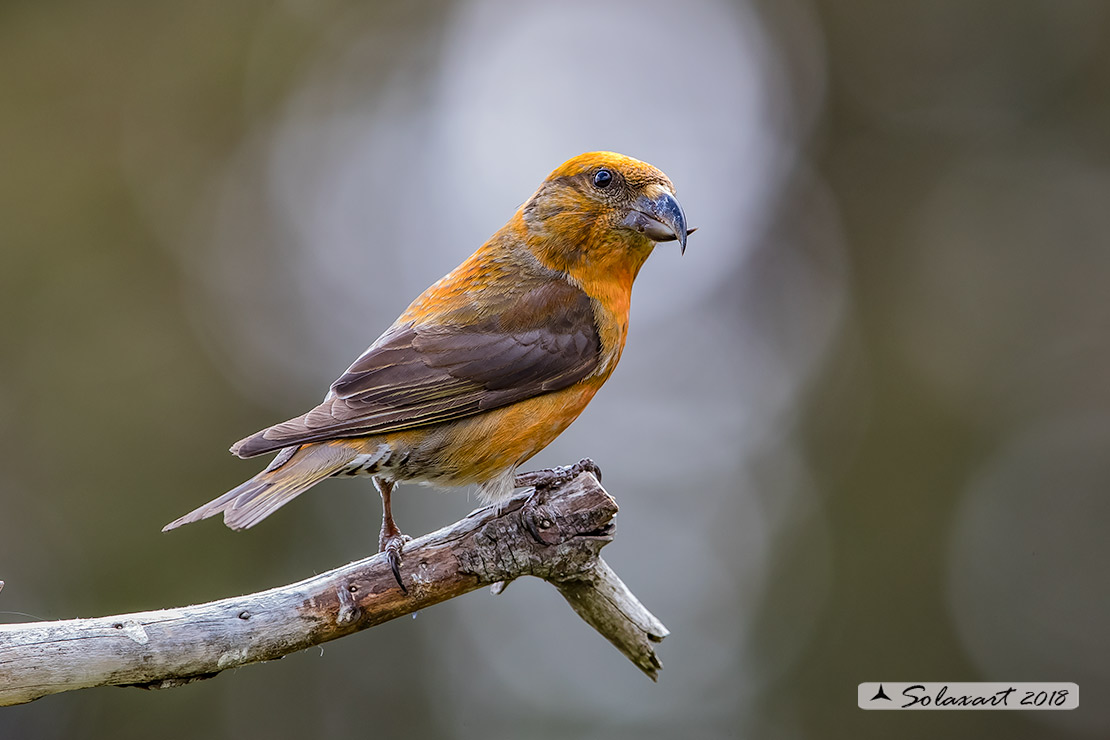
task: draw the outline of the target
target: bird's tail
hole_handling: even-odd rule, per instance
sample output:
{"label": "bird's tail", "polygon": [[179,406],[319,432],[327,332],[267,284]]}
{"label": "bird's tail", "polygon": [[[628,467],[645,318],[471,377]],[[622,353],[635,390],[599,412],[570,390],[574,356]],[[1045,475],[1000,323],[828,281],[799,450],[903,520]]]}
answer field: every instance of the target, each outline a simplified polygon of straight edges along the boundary
{"label": "bird's tail", "polygon": [[242,530],[253,526],[309,488],[343,468],[358,453],[345,446],[324,443],[284,449],[265,470],[228,492],[165,526],[162,531],[168,531],[183,525],[211,517],[222,512],[225,524],[233,530]]}

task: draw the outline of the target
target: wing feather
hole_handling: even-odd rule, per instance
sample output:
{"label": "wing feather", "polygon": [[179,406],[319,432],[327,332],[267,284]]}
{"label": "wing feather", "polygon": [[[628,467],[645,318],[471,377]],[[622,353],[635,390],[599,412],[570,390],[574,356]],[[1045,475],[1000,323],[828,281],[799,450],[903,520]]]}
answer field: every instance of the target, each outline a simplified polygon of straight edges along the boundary
{"label": "wing feather", "polygon": [[599,365],[600,341],[591,300],[582,290],[562,279],[548,280],[507,301],[496,314],[469,325],[409,323],[391,328],[335,382],[325,402],[301,416],[268,428],[237,443],[231,451],[245,458],[288,446],[345,437],[364,436],[448,422],[566,387],[591,374]]}

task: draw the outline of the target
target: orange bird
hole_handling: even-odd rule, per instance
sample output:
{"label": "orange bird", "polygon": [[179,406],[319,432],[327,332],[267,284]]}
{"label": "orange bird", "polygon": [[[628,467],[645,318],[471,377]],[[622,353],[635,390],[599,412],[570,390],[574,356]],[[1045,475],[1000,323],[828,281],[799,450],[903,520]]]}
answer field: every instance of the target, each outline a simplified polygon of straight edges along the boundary
{"label": "orange bird", "polygon": [[227,526],[236,530],[251,527],[323,479],[332,476],[371,476],[384,502],[380,543],[402,588],[399,564],[405,538],[393,521],[390,498],[396,482],[409,481],[448,486],[477,484],[482,502],[503,502],[518,485],[538,484],[537,491],[594,465],[586,459],[576,466],[517,476],[515,471],[571,424],[614,370],[626,341],[632,283],[656,242],[677,240],[684,252],[688,230],[671,181],[655,166],[612,152],[593,152],[574,157],[555,170],[504,226],[463,263],[429,288],[335,381],[321,404],[304,414],[239,440],[230,450],[243,459],[275,451],[279,452],[265,470],[237,487],[164,527],[164,531],[222,513]]}

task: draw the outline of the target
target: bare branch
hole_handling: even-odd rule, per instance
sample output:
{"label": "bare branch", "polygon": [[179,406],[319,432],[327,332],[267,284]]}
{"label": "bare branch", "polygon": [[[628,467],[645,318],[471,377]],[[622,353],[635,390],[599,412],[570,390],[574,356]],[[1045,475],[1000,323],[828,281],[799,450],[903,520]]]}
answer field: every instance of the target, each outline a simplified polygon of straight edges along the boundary
{"label": "bare branch", "polygon": [[375,555],[291,585],[194,606],[88,619],[0,625],[0,706],[23,703],[52,693],[103,685],[167,688],[214,676],[225,669],[273,659],[383,623],[487,585],[502,589],[505,583],[528,574],[554,583],[576,612],[654,680],[661,666],[651,645],[667,635],[667,629],[642,606],[598,554],[612,539],[616,503],[589,472],[552,492],[543,504],[543,542],[538,542],[522,523],[520,512],[528,492],[518,495],[498,510],[493,507],[478,510],[457,523],[406,544],[402,571],[409,594],[399,589],[383,555]]}

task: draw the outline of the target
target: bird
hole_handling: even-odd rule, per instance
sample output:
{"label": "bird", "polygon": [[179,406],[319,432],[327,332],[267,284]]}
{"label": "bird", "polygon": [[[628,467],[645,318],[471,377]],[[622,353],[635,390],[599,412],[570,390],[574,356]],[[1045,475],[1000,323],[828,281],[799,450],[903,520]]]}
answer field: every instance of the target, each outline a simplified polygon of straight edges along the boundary
{"label": "bird", "polygon": [[573,157],[554,170],[502,228],[457,267],[427,289],[331,385],[322,403],[303,414],[236,441],[230,451],[242,459],[277,452],[264,470],[233,489],[164,526],[163,532],[222,513],[225,524],[234,531],[252,527],[322,480],[331,477],[369,476],[380,494],[383,514],[377,549],[386,555],[399,587],[407,592],[400,572],[405,540],[392,515],[391,496],[398,482],[415,482],[447,487],[477,485],[480,502],[501,505],[522,485],[535,485],[534,496],[585,469],[601,474],[588,458],[575,465],[516,475],[518,467],[557,438],[579,415],[616,368],[626,342],[633,281],[658,242],[677,242],[683,255],[690,230],[670,179],[656,167],[620,153],[597,151]]}

